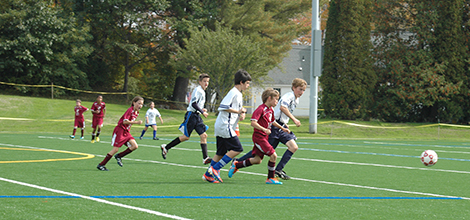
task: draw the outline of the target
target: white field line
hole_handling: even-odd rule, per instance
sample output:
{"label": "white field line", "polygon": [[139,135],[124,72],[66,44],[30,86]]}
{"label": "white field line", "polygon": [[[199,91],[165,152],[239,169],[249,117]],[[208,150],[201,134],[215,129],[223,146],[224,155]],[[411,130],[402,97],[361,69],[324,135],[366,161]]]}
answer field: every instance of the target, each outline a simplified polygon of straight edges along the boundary
{"label": "white field line", "polygon": [[36,185],[17,181],[3,178],[0,177],[0,180],[3,181],[11,183],[29,187],[38,189],[66,195],[70,196],[79,197],[85,199],[91,200],[97,202],[103,203],[120,207],[139,211],[151,214],[168,218],[181,220],[185,220],[188,218],[178,217],[180,216],[171,215],[151,210],[133,206],[123,204],[109,201],[103,199],[95,198],[78,194],[63,191],[49,188]]}

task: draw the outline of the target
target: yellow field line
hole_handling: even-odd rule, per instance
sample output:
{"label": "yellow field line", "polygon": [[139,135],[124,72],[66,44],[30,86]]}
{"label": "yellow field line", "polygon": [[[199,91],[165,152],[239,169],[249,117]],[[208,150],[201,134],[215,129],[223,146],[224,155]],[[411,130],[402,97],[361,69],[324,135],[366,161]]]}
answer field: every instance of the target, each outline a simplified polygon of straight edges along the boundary
{"label": "yellow field line", "polygon": [[58,150],[38,149],[30,149],[14,148],[0,147],[0,149],[7,150],[16,150],[35,151],[41,151],[54,152],[71,154],[80,155],[84,156],[85,157],[73,158],[69,158],[49,159],[31,160],[11,161],[0,161],[0,165],[2,163],[21,163],[40,162],[45,162],[62,161],[81,160],[86,159],[90,159],[95,157],[94,155],[90,154],[75,152]]}

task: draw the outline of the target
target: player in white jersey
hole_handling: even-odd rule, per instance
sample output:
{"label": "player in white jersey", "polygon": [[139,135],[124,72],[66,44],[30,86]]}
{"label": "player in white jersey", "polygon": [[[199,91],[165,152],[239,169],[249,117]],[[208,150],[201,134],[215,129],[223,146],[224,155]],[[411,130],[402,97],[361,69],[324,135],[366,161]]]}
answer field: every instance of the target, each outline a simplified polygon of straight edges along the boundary
{"label": "player in white jersey", "polygon": [[184,122],[180,125],[179,129],[183,134],[172,141],[168,144],[161,144],[162,156],[165,160],[168,150],[182,142],[189,140],[191,134],[194,129],[200,135],[200,143],[202,151],[203,157],[203,164],[207,164],[211,162],[212,159],[208,156],[207,151],[207,136],[206,132],[208,128],[203,122],[200,114],[207,118],[208,114],[206,109],[204,107],[206,99],[205,98],[205,89],[208,87],[210,78],[208,74],[201,74],[199,77],[199,86],[195,89],[193,91],[190,102],[185,115]]}
{"label": "player in white jersey", "polygon": [[234,81],[235,85],[223,99],[218,109],[219,113],[214,126],[217,145],[217,150],[215,155],[212,160],[211,165],[202,177],[205,180],[212,183],[218,183],[220,179],[220,169],[229,162],[236,156],[244,150],[235,132],[235,126],[239,120],[244,120],[246,111],[243,107],[243,98],[241,92],[245,90],[249,87],[251,80],[250,74],[244,70],[238,70],[235,74]]}
{"label": "player in white jersey", "polygon": [[160,138],[156,137],[157,129],[157,124],[156,120],[157,116],[160,120],[162,125],[163,123],[163,121],[160,113],[155,107],[155,106],[154,102],[150,102],[149,107],[150,107],[147,111],[145,117],[145,127],[142,131],[140,138],[141,141],[143,137],[143,136],[147,130],[150,125],[153,129],[153,140],[160,140],[158,139]]}
{"label": "player in white jersey", "polygon": [[[300,121],[292,114],[296,107],[299,103],[299,98],[302,96],[306,89],[307,83],[305,80],[299,78],[295,78],[292,83],[292,91],[283,95],[274,109],[274,115],[277,123],[285,128],[290,128],[287,124],[290,118],[298,128],[301,124]],[[288,162],[291,158],[298,148],[296,141],[297,138],[293,132],[287,133],[283,132],[281,129],[274,127],[271,128],[271,133],[268,140],[271,145],[276,149],[280,141],[288,147],[288,148],[283,155],[280,161],[275,168],[275,172],[276,176],[285,180],[291,179],[290,178],[283,169]],[[242,161],[248,159],[246,158],[252,157],[252,153],[249,152],[242,157],[237,160]]]}

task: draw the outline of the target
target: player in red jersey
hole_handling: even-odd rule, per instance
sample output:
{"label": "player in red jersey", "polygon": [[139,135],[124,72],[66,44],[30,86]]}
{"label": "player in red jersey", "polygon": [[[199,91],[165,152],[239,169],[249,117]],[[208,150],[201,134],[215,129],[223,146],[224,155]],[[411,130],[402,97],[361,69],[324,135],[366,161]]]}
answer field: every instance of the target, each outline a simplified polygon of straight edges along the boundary
{"label": "player in red jersey", "polygon": [[271,132],[271,126],[273,125],[278,128],[281,129],[285,132],[290,133],[290,130],[279,125],[275,120],[273,107],[277,105],[279,97],[279,92],[271,88],[268,88],[262,94],[263,103],[253,112],[251,119],[251,126],[255,128],[252,137],[254,144],[252,152],[254,156],[253,158],[249,158],[243,161],[234,161],[229,171],[229,177],[231,178],[238,169],[261,163],[264,155],[269,156],[268,169],[268,177],[265,184],[283,184],[274,177],[275,173],[275,166],[277,155],[273,147],[268,143],[268,137]]}
{"label": "player in red jersey", "polygon": [[[137,149],[138,147],[137,143],[134,138],[130,133],[130,131],[132,124],[142,124],[142,120],[135,121],[139,114],[139,110],[142,108],[144,101],[143,97],[137,96],[132,100],[132,105],[124,114],[120,119],[118,123],[113,132],[112,140],[111,144],[113,147],[100,164],[98,164],[97,169],[104,171],[109,171],[105,166],[110,159],[114,156],[117,161],[118,165],[122,167],[123,165],[121,158],[127,155]],[[126,145],[128,148],[120,153],[116,154],[119,150],[122,145]]]}
{"label": "player in red jersey", "polygon": [[[103,127],[103,118],[105,117],[106,111],[106,106],[104,102],[102,102],[103,98],[101,95],[99,95],[96,102],[94,102],[91,108],[92,114],[93,114],[92,125],[93,130],[91,143],[94,143],[96,138],[96,142],[100,141],[99,137],[101,130],[102,125]],[[96,130],[98,132],[95,134]]]}
{"label": "player in red jersey", "polygon": [[77,128],[81,128],[81,135],[80,139],[82,139],[84,138],[84,134],[85,124],[83,113],[89,110],[89,109],[81,105],[81,100],[79,99],[76,100],[76,105],[74,108],[75,115],[74,126],[73,134],[69,136],[73,139],[75,138],[75,136]]}

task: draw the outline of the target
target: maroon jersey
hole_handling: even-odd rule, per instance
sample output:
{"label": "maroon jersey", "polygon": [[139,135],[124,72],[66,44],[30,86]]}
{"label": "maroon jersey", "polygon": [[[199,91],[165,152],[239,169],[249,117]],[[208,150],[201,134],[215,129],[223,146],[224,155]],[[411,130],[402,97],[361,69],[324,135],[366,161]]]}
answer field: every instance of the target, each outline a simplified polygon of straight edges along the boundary
{"label": "maroon jersey", "polygon": [[93,113],[93,116],[96,117],[102,117],[100,118],[104,117],[103,109],[104,111],[106,107],[105,108],[105,104],[106,103],[102,102],[99,104],[96,102],[94,102],[91,108],[92,111],[96,111],[98,110],[101,112],[97,113]]}
{"label": "maroon jersey", "polygon": [[84,119],[83,113],[89,109],[83,106],[75,106],[74,108],[75,116],[75,120],[81,121],[85,120]]}
{"label": "maroon jersey", "polygon": [[[253,120],[257,121],[259,125],[267,129],[271,129],[272,124],[275,120],[274,115],[274,111],[272,107],[271,108],[267,106],[264,103],[258,107],[253,113],[251,118],[252,122]],[[264,131],[254,128],[254,134],[257,133],[265,136],[267,135]]]}
{"label": "maroon jersey", "polygon": [[118,127],[128,132],[130,132],[131,124],[126,125],[123,123],[126,118],[129,121],[135,121],[135,120],[138,116],[139,115],[139,111],[134,111],[133,107],[130,107],[124,114],[120,119],[117,126]]}

